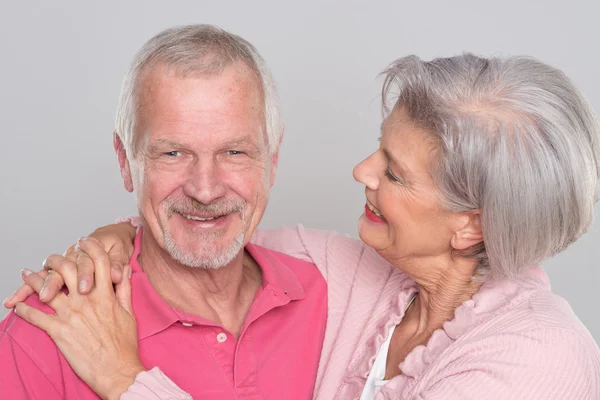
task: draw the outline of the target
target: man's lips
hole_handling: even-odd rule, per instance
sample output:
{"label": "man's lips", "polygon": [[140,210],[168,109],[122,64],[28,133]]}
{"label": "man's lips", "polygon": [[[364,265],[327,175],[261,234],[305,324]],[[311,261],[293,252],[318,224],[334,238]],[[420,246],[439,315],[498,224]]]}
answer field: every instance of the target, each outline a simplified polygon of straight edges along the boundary
{"label": "man's lips", "polygon": [[186,213],[180,212],[179,214],[183,216],[185,218],[189,220],[200,221],[204,222],[211,221],[218,219],[227,215],[229,214],[204,214],[190,213]]}

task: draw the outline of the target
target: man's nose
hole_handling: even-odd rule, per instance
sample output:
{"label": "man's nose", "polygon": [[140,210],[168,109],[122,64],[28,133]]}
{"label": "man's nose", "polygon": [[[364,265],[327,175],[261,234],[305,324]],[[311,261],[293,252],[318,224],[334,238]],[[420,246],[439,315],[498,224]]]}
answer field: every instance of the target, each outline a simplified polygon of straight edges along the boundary
{"label": "man's nose", "polygon": [[223,176],[216,161],[212,158],[199,158],[189,166],[187,180],[184,189],[185,194],[205,204],[209,204],[225,195],[225,185],[223,181]]}

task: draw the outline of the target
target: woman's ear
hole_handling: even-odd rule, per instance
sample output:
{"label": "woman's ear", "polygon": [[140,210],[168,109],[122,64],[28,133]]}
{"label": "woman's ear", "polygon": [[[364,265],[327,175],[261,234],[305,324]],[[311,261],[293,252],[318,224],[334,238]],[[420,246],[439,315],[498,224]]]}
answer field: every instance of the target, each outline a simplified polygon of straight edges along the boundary
{"label": "woman's ear", "polygon": [[455,231],[451,238],[451,246],[456,250],[465,250],[483,241],[483,233],[481,227],[480,211],[470,211],[462,214],[461,219],[462,227]]}

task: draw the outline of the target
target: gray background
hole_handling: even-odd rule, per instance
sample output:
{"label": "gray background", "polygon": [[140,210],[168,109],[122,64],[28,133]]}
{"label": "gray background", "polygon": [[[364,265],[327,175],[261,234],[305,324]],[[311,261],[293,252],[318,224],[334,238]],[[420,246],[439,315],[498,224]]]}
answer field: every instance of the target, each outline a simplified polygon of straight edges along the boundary
{"label": "gray background", "polygon": [[[0,165],[2,196],[0,250],[3,260],[0,270],[0,300],[20,285],[20,268],[39,268],[44,257],[65,248],[97,226],[134,213],[134,198],[123,189],[111,143],[115,110],[122,77],[134,52],[151,36],[169,26],[190,23],[213,23],[243,36],[255,44],[271,66],[280,87],[286,130],[277,182],[262,227],[301,223],[309,227],[330,229],[356,236],[356,222],[364,204],[363,188],[352,180],[352,166],[376,148],[380,121],[377,74],[393,59],[414,53],[426,59],[469,51],[484,55],[530,54],[562,69],[582,87],[595,107],[600,111],[599,5],[598,1],[529,0],[477,1],[302,1],[194,2],[104,1],[100,2],[3,1],[0,13],[0,125],[3,150]],[[596,338],[600,342],[599,292],[600,222],[596,221],[590,232],[562,254],[545,263],[555,291],[566,298]]]}

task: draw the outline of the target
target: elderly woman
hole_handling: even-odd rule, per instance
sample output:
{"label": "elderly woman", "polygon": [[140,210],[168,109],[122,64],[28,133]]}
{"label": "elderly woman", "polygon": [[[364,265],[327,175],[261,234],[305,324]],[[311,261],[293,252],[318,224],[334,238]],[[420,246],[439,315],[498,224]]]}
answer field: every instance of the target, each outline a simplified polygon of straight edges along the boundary
{"label": "elderly woman", "polygon": [[[356,180],[365,186],[366,206],[358,224],[361,242],[332,233],[297,228],[258,232],[254,243],[313,261],[326,277],[329,287],[329,317],[314,398],[333,399],[600,399],[600,350],[565,300],[551,292],[548,279],[538,264],[574,243],[589,227],[600,184],[600,125],[589,105],[564,73],[526,57],[484,59],[468,54],[425,62],[413,56],[394,61],[385,72],[383,91],[384,119],[379,148],[353,170]],[[79,316],[84,322],[65,319],[61,330],[53,336],[63,353],[69,353],[73,368],[94,368],[95,377],[116,374],[107,366],[92,361],[102,337],[116,337],[106,349],[114,359],[138,359],[131,314],[118,314],[129,309],[127,276],[123,277],[118,296],[99,302],[100,313]],[[122,398],[186,398],[185,394],[156,369],[141,373]],[[107,247],[121,246],[124,250],[111,255],[113,262],[127,263],[132,251],[133,228],[128,224],[116,224],[91,234]],[[39,292],[43,278],[31,273],[24,280]],[[106,256],[94,251],[91,259],[100,264]],[[56,268],[60,274],[78,274],[65,266]],[[100,378],[87,384],[101,393]],[[25,305],[19,306],[19,315],[30,318]],[[95,315],[110,315],[100,323]],[[70,307],[71,298],[60,307]]]}

